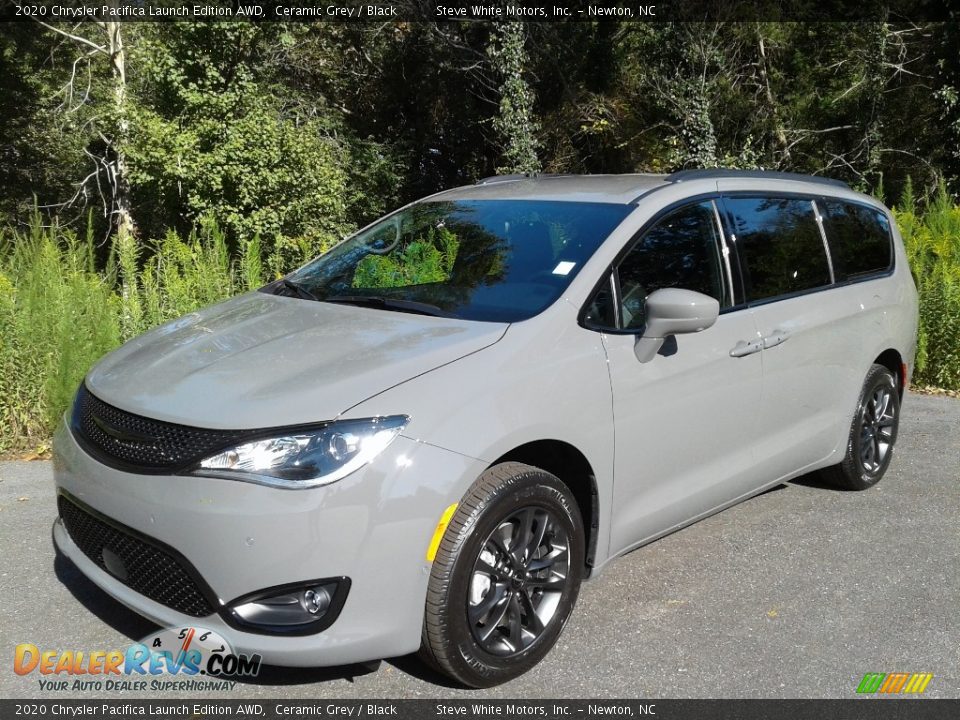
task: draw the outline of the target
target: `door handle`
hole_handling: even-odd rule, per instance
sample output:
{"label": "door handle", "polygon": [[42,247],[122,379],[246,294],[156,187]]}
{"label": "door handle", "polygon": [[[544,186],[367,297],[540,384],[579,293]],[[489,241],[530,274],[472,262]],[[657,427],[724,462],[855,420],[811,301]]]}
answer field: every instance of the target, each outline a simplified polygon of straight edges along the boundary
{"label": "door handle", "polygon": [[763,340],[757,340],[750,342],[742,340],[741,339],[729,353],[731,357],[742,357],[759,352],[763,349]]}
{"label": "door handle", "polygon": [[768,349],[783,343],[789,338],[789,334],[781,330],[775,330],[771,335],[767,336],[762,339],[762,345],[763,349]]}

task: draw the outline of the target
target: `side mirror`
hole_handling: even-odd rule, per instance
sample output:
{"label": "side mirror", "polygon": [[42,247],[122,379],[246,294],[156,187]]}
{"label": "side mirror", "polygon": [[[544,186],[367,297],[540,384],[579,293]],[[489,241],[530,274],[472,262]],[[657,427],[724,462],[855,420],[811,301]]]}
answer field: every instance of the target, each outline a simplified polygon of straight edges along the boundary
{"label": "side mirror", "polygon": [[719,312],[719,303],[716,299],[695,291],[672,288],[665,288],[653,292],[646,298],[645,305],[646,324],[643,334],[636,340],[635,353],[638,360],[643,363],[649,362],[661,348],[666,338],[678,334],[699,332],[710,327],[716,322]]}

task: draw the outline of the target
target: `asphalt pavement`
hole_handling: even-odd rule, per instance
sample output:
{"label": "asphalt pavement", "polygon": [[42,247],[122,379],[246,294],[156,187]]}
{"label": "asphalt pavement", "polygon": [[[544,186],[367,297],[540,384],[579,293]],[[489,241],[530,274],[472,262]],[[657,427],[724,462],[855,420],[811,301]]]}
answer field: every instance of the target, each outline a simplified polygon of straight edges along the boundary
{"label": "asphalt pavement", "polygon": [[[808,476],[754,498],[610,563],[599,578],[584,585],[577,607],[557,646],[537,668],[511,683],[490,690],[472,691],[453,687],[410,657],[385,660],[377,670],[355,667],[310,670],[266,667],[254,682],[238,683],[230,694],[210,692],[208,699],[269,698],[745,698],[852,697],[865,672],[934,673],[924,696],[960,698],[960,399],[910,395],[904,404],[897,453],[888,474],[878,486],[864,493],[835,491]],[[18,677],[12,670],[15,645],[28,641],[44,649],[84,650],[124,648],[156,628],[96,588],[66,560],[56,560],[49,529],[56,514],[50,462],[0,462],[0,698],[153,697],[150,693],[56,692],[40,690],[37,673]]]}

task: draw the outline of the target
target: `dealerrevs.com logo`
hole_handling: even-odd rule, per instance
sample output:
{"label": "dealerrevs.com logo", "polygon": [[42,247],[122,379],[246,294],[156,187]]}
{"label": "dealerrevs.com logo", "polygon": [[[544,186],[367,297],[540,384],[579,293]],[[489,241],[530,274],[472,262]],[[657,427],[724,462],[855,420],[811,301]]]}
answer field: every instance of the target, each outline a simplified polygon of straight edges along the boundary
{"label": "dealerrevs.com logo", "polygon": [[30,642],[16,645],[14,660],[14,672],[19,675],[37,673],[40,689],[46,691],[75,691],[80,690],[105,691],[187,691],[232,690],[236,682],[234,677],[254,677],[259,673],[261,656],[234,653],[227,640],[215,631],[197,627],[167,628],[147,637],[123,650],[43,650]]}

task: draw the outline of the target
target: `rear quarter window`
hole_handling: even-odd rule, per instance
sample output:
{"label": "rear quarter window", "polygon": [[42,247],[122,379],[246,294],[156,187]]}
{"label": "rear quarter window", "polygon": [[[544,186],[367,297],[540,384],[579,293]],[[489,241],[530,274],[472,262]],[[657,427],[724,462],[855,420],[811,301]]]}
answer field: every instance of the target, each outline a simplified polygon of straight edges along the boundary
{"label": "rear quarter window", "polygon": [[824,228],[831,251],[836,281],[847,281],[888,271],[892,266],[892,238],[889,222],[885,214],[876,209],[850,202],[826,199],[821,201]]}
{"label": "rear quarter window", "polygon": [[806,199],[767,197],[726,197],[724,204],[732,222],[742,269],[744,274],[748,301],[760,301],[801,292],[831,284],[829,264],[820,231],[811,201]]}

